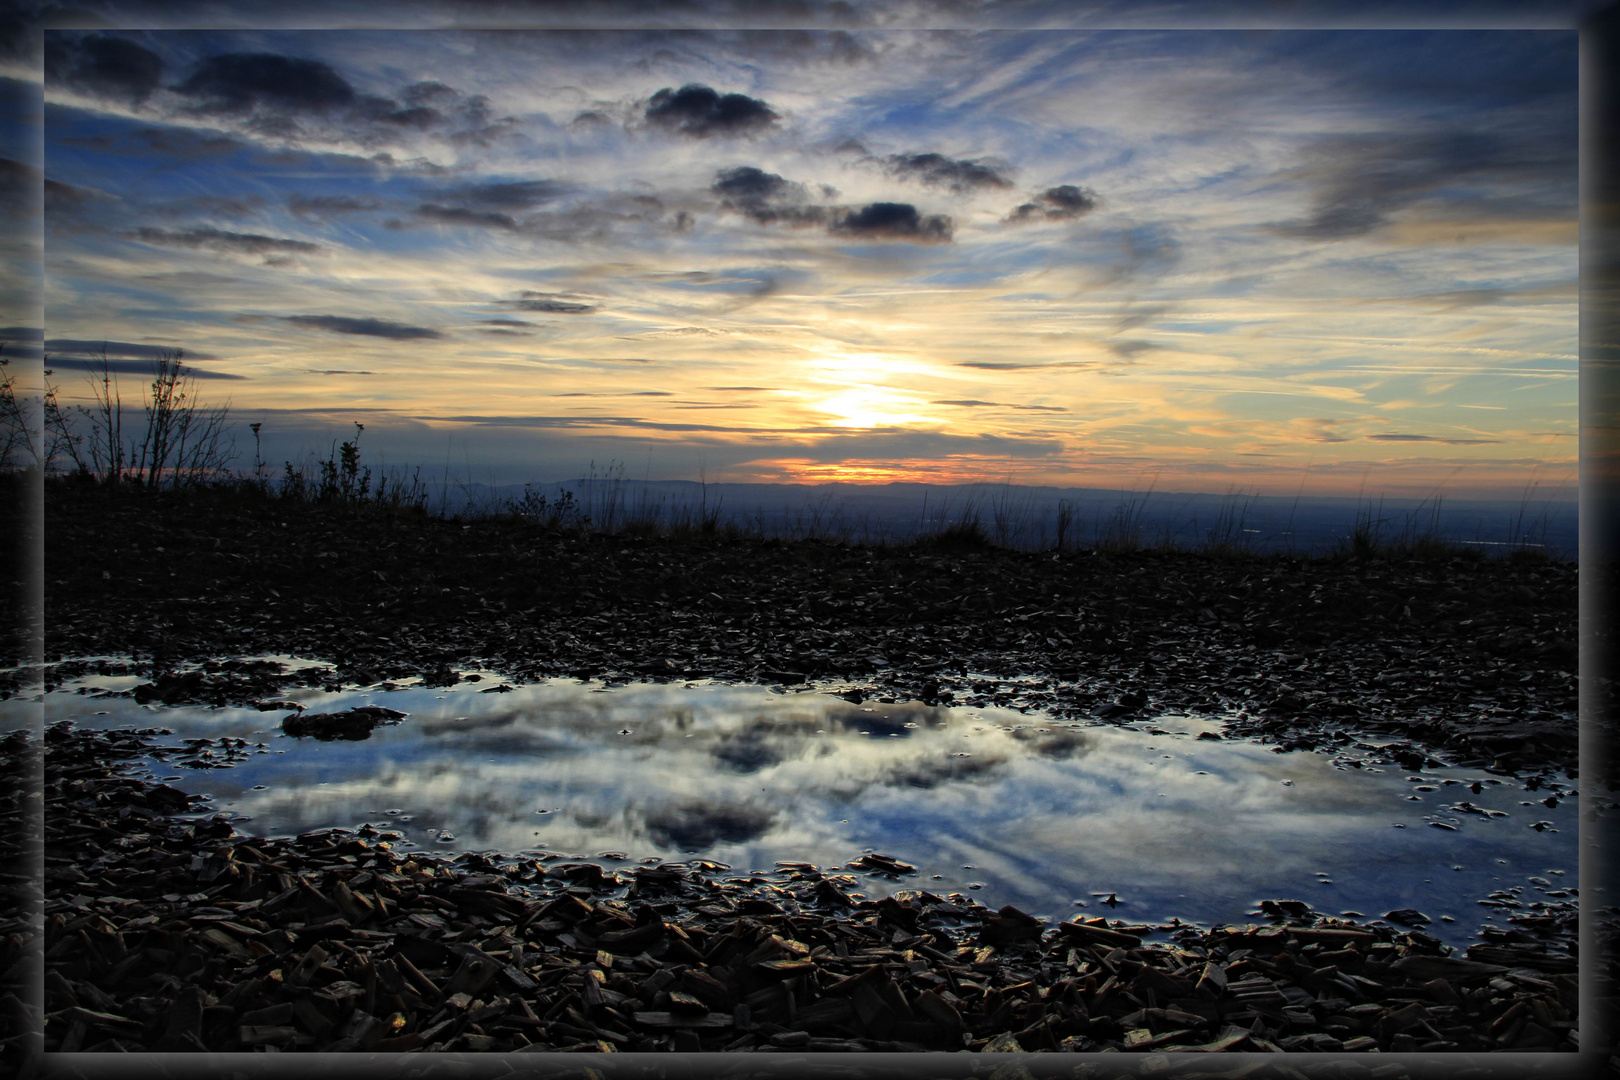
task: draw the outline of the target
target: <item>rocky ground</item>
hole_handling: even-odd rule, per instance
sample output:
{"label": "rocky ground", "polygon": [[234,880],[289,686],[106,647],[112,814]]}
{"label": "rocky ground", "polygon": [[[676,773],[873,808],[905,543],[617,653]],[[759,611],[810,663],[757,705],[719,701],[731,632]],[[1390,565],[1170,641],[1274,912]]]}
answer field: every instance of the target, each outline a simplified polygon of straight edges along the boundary
{"label": "rocky ground", "polygon": [[[756,879],[700,866],[630,867],[605,878],[541,861],[452,865],[390,850],[385,839],[336,833],[268,843],[193,816],[195,799],[118,774],[144,737],[56,732],[46,745],[45,1044],[48,1049],[692,1049],[1476,1050],[1572,1048],[1576,1043],[1573,920],[1519,927],[1455,957],[1419,932],[1326,919],[1290,901],[1272,907],[1262,925],[1185,930],[1169,944],[1141,942],[1143,928],[1096,921],[1052,927],[922,891],[879,904],[848,897],[841,869],[790,866]],[[146,701],[246,703],[334,676],[238,659],[270,652],[335,662],[340,682],[365,685],[417,675],[445,685],[476,665],[518,681],[562,675],[620,680],[706,678],[835,684],[856,696],[1042,708],[1060,717],[1123,721],[1174,708],[1228,717],[1227,731],[1306,749],[1372,737],[1408,769],[1443,761],[1519,773],[1576,772],[1576,567],[1534,560],[1222,557],[1183,552],[1014,552],[977,547],[868,548],[719,536],[652,537],[557,534],[515,520],[466,522],[209,494],[179,500],[48,484],[44,583],[46,684],[83,671],[72,657],[137,655]],[[12,1062],[41,1027],[24,994],[2,995]],[[37,954],[19,921],[5,940],[8,987]],[[26,658],[26,640],[7,627],[5,659]],[[0,684],[0,696],[28,690],[21,674]],[[21,797],[3,807],[9,818],[38,806]]]}
{"label": "rocky ground", "polygon": [[[841,682],[873,696],[1042,708],[1060,717],[1118,719],[1174,708],[1232,716],[1231,730],[1305,747],[1358,735],[1403,743],[1406,757],[1515,769],[1575,769],[1577,567],[1568,563],[1442,556],[1430,559],[1221,557],[1187,553],[852,547],[818,542],[554,534],[516,521],[461,522],[229,496],[159,498],[54,484],[46,486],[46,659],[137,653],[160,677],[176,662],[275,652],[336,662],[343,682],[363,684],[415,675],[448,683],[460,668],[481,663],[517,680],[555,676]],[[163,700],[251,700],[267,690],[244,673],[160,684]]]}

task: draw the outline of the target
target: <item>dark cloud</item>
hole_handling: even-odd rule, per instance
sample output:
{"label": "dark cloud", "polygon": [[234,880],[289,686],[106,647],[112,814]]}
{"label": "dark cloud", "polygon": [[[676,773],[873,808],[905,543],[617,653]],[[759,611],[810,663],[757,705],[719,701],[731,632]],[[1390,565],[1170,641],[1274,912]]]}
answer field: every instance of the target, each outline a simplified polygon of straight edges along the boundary
{"label": "dark cloud", "polygon": [[38,169],[27,163],[8,158],[0,158],[0,189],[9,197],[14,197],[36,190],[42,179],[42,174]]}
{"label": "dark cloud", "polygon": [[767,832],[775,822],[777,811],[761,807],[742,805],[734,806],[714,805],[703,801],[657,809],[646,814],[646,826],[651,839],[659,845],[673,847],[683,852],[701,852],[718,843],[742,843],[756,838]]}
{"label": "dark cloud", "polygon": [[434,329],[378,319],[322,315],[278,316],[283,321],[297,325],[350,335],[379,337],[395,340],[437,339],[445,335]]}
{"label": "dark cloud", "polygon": [[244,148],[244,144],[230,137],[178,128],[143,128],[133,133],[133,140],[144,145],[144,149],[161,154],[185,158],[215,157],[233,153]]}
{"label": "dark cloud", "polygon": [[211,112],[246,112],[262,104],[291,112],[324,113],[356,103],[357,94],[351,85],[329,66],[321,62],[268,53],[227,53],[206,58],[197,64],[189,78],[174,88],[177,92],[201,100],[201,107]]}
{"label": "dark cloud", "polygon": [[504,305],[520,310],[554,314],[591,314],[598,310],[597,306],[567,299],[564,295],[524,290],[517,299],[500,301]]}
{"label": "dark cloud", "polygon": [[725,771],[747,775],[780,763],[783,759],[782,749],[766,730],[747,729],[736,735],[725,738],[711,751],[712,756]]}
{"label": "dark cloud", "polygon": [[482,211],[459,207],[452,207],[433,204],[423,204],[417,208],[417,214],[423,218],[444,224],[515,231],[518,227],[517,221],[509,215],[495,211]]}
{"label": "dark cloud", "polygon": [[507,319],[486,319],[480,321],[480,325],[499,327],[532,327],[534,324],[519,320]]}
{"label": "dark cloud", "polygon": [[737,38],[752,56],[771,56],[774,61],[801,64],[832,64],[850,66],[873,62],[878,54],[862,38],[843,30],[770,29],[754,31],[746,30],[738,32]]}
{"label": "dark cloud", "polygon": [[256,216],[264,209],[267,199],[257,194],[234,196],[199,194],[153,207],[154,212],[170,218],[183,217],[217,217],[240,219]]}
{"label": "dark cloud", "polygon": [[605,113],[594,110],[588,110],[580,113],[574,117],[568,126],[583,128],[593,126],[602,126],[611,125],[612,121]]}
{"label": "dark cloud", "polygon": [[443,114],[431,107],[420,106],[410,108],[387,111],[376,117],[377,121],[402,127],[424,129],[438,125],[444,120]]}
{"label": "dark cloud", "polygon": [[870,204],[857,210],[848,210],[830,224],[829,229],[833,234],[865,239],[892,240],[919,243],[947,242],[951,239],[952,223],[948,217],[941,215],[922,216],[912,204],[880,202]]}
{"label": "dark cloud", "polygon": [[103,97],[125,100],[135,104],[142,104],[161,84],[165,64],[158,55],[126,38],[97,34],[77,38],[47,33],[44,52],[45,77],[48,83],[56,83]]}
{"label": "dark cloud", "polygon": [[827,221],[829,213],[826,207],[808,204],[805,186],[751,166],[738,166],[719,173],[710,190],[720,196],[722,208],[743,215],[760,224],[784,224],[796,227],[819,225]]}
{"label": "dark cloud", "polygon": [[739,166],[719,172],[711,190],[725,198],[748,202],[766,202],[789,195],[796,189],[802,190],[801,186],[787,181],[779,175],[767,172],[751,166]]}
{"label": "dark cloud", "polygon": [[1304,162],[1284,177],[1301,180],[1315,190],[1310,216],[1269,225],[1277,234],[1313,241],[1331,241],[1367,234],[1388,223],[1392,214],[1428,198],[1444,198],[1449,214],[1471,209],[1490,216],[1538,214],[1543,216],[1574,211],[1577,154],[1573,138],[1563,138],[1559,130],[1521,131],[1507,129],[1488,132],[1465,131],[1336,136],[1319,141],[1306,153]]}
{"label": "dark cloud", "polygon": [[677,90],[665,88],[652,95],[643,114],[649,123],[695,137],[746,135],[764,129],[780,118],[765,101],[737,93],[720,94],[710,87],[698,84],[688,84]]}
{"label": "dark cloud", "polygon": [[1383,433],[1366,436],[1370,441],[1399,442],[1419,442],[1440,443],[1448,445],[1480,445],[1501,443],[1499,439],[1451,439],[1439,437],[1413,434],[1393,433]]}
{"label": "dark cloud", "polygon": [[438,109],[447,107],[459,98],[459,93],[447,85],[436,81],[428,80],[410,84],[401,91],[401,99],[406,105],[414,108],[429,107]]}
{"label": "dark cloud", "polygon": [[[60,357],[51,354],[48,362],[54,372],[69,371],[90,373],[99,376],[103,369],[102,361],[76,357]],[[152,378],[154,371],[151,361],[120,359],[109,359],[106,364],[106,370],[115,376],[120,375],[136,376],[145,379]],[[187,363],[184,368],[186,374],[201,380],[243,380],[246,376],[196,368]]]}
{"label": "dark cloud", "polygon": [[992,407],[1026,411],[1067,412],[1063,407],[1012,404],[972,399],[958,399],[954,400],[935,400],[929,404],[943,405],[959,407]]}
{"label": "dark cloud", "polygon": [[1011,168],[1005,163],[987,159],[971,160],[950,159],[937,153],[891,154],[882,159],[885,170],[896,177],[914,179],[931,186],[947,188],[962,195],[983,188],[1006,188],[1012,186],[1006,174]]}
{"label": "dark cloud", "polygon": [[1022,223],[1032,221],[1049,221],[1072,220],[1088,213],[1097,205],[1098,198],[1095,192],[1072,185],[1060,185],[1046,190],[1013,210],[1004,220],[1009,223]]}
{"label": "dark cloud", "polygon": [[385,205],[382,200],[372,196],[333,195],[329,196],[307,196],[295,194],[288,197],[288,207],[294,213],[303,216],[329,217],[349,213],[369,212],[380,209]]}
{"label": "dark cloud", "polygon": [[1021,458],[1026,459],[1052,457],[1063,453],[1064,447],[1061,440],[990,434],[958,435],[943,431],[925,431],[898,429],[879,429],[850,433],[845,429],[836,429],[838,433],[813,443],[770,448],[770,458],[802,458],[825,462],[857,460],[880,460],[891,461],[960,455]]}
{"label": "dark cloud", "polygon": [[305,369],[306,373],[322,375],[374,375],[375,373],[369,370],[337,369]]}
{"label": "dark cloud", "polygon": [[1165,273],[1180,261],[1182,250],[1181,244],[1168,226],[1154,223],[1136,226],[1124,230],[1118,235],[1123,251],[1123,260],[1115,266],[1113,276],[1118,279],[1142,275],[1152,275]]}
{"label": "dark cloud", "polygon": [[[44,349],[50,355],[53,366],[60,357],[99,358],[104,352],[107,357],[146,361],[147,365],[140,367],[143,372],[150,372],[150,361],[174,350],[176,346],[95,339],[52,338],[44,341]],[[186,350],[183,355],[183,361],[217,359],[214,355]]]}
{"label": "dark cloud", "polygon": [[1163,347],[1152,342],[1139,339],[1115,339],[1105,342],[1105,347],[1122,359],[1131,360],[1139,353],[1158,349]]}
{"label": "dark cloud", "polygon": [[107,200],[112,197],[95,189],[78,187],[46,177],[43,182],[43,192],[47,209],[53,212],[75,209],[89,203]]}
{"label": "dark cloud", "polygon": [[569,190],[567,186],[552,180],[536,180],[513,182],[496,182],[466,185],[441,191],[439,196],[462,203],[504,210],[522,210],[558,198]]}
{"label": "dark cloud", "polygon": [[[699,432],[759,434],[756,428],[689,423],[655,422],[638,417],[609,415],[599,416],[509,416],[468,414],[438,417],[424,415],[417,418],[424,420],[438,419],[481,426],[544,429],[631,428],[664,432]],[[653,360],[641,358],[594,358],[573,360],[536,358],[540,363],[570,363],[590,366],[625,363],[650,364]]]}
{"label": "dark cloud", "polygon": [[128,233],[128,237],[153,245],[181,248],[204,249],[271,256],[292,254],[313,254],[324,250],[320,245],[304,241],[260,235],[234,232],[208,227],[198,227],[181,230],[167,230],[143,226]]}
{"label": "dark cloud", "polygon": [[1082,369],[1096,366],[1095,362],[1085,361],[1034,362],[982,361],[961,361],[955,365],[974,369],[996,371]]}

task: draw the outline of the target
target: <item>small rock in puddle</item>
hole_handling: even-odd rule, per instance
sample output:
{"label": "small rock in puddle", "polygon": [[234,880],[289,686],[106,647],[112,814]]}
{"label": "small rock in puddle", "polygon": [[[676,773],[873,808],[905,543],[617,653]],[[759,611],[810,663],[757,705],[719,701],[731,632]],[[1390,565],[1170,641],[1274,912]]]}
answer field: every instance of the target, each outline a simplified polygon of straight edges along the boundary
{"label": "small rock in puddle", "polygon": [[406,714],[398,711],[376,706],[364,706],[337,713],[306,714],[302,712],[284,717],[281,726],[284,733],[298,737],[309,736],[321,741],[342,740],[358,741],[368,738],[378,724],[397,724]]}

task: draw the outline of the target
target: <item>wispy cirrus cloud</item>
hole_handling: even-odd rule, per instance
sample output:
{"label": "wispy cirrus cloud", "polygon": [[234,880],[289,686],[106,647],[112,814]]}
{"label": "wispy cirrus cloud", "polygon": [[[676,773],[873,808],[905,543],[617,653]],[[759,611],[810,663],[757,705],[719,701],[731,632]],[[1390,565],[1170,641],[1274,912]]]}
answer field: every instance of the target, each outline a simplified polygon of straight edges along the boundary
{"label": "wispy cirrus cloud", "polygon": [[145,226],[130,231],[124,235],[143,243],[173,248],[202,249],[232,253],[271,256],[294,254],[304,255],[321,253],[324,249],[322,245],[312,242],[252,233],[242,233],[205,226],[180,229],[167,229]]}

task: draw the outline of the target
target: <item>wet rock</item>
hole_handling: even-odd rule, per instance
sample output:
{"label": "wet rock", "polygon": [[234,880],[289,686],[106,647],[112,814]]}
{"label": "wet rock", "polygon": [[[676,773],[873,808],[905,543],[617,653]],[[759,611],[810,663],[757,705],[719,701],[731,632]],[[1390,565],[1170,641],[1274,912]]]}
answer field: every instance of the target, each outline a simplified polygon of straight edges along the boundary
{"label": "wet rock", "polygon": [[368,738],[377,725],[398,723],[406,714],[377,706],[364,706],[337,713],[296,713],[283,719],[281,726],[284,733],[298,737],[309,736],[321,741],[341,740],[358,741]]}

